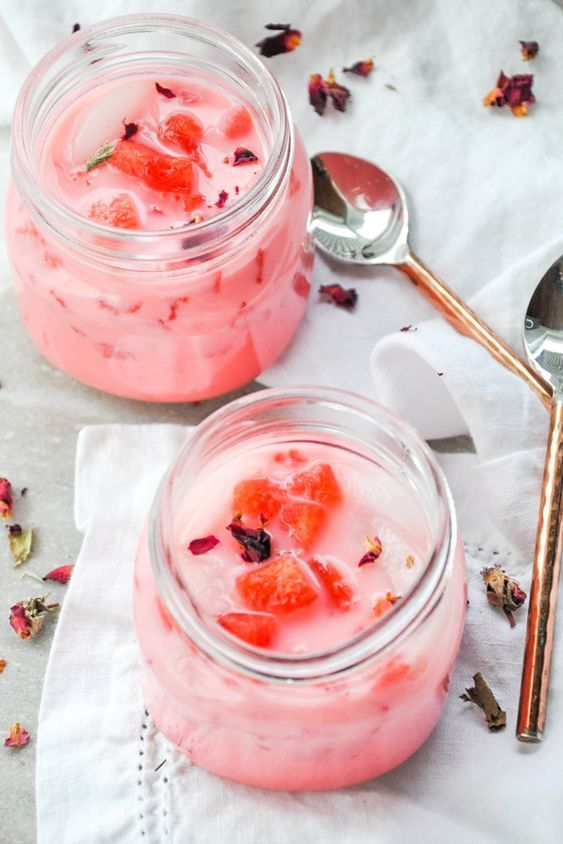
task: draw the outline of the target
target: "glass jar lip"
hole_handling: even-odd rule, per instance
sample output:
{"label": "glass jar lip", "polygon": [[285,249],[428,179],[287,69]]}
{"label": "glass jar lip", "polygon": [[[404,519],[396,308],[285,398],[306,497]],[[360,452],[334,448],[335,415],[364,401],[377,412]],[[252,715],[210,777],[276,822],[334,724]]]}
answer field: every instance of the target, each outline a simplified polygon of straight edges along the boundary
{"label": "glass jar lip", "polygon": [[[268,681],[307,682],[352,670],[367,662],[380,657],[429,615],[439,601],[452,570],[457,538],[457,520],[452,496],[445,477],[433,453],[411,425],[400,419],[378,403],[354,393],[334,388],[304,387],[266,389],[238,399],[217,410],[201,423],[177,454],[162,480],[150,510],[148,528],[149,550],[153,574],[160,597],[182,631],[208,656],[231,669]],[[174,473],[183,457],[219,425],[228,424],[230,418],[238,412],[281,400],[336,404],[345,410],[367,415],[384,423],[385,430],[397,435],[402,446],[428,469],[437,493],[441,509],[437,522],[436,536],[427,557],[421,576],[407,595],[387,612],[383,618],[355,637],[324,652],[302,655],[268,651],[248,645],[224,631],[214,631],[203,619],[194,603],[182,600],[162,546],[159,528],[160,509],[172,487]]]}
{"label": "glass jar lip", "polygon": [[[40,200],[40,211],[45,222],[55,217],[81,231],[117,243],[147,244],[191,238],[214,245],[213,232],[220,234],[228,224],[241,226],[253,220],[275,191],[279,181],[280,162],[292,160],[293,140],[289,107],[278,83],[270,71],[250,49],[237,38],[224,30],[190,17],[172,14],[133,14],[110,18],[79,30],[51,49],[31,70],[20,91],[15,105],[12,127],[12,170],[19,193]],[[274,110],[273,145],[264,169],[251,189],[232,206],[211,218],[197,223],[187,222],[178,228],[146,231],[114,228],[83,217],[43,189],[41,181],[33,164],[26,131],[26,118],[35,90],[50,65],[81,41],[90,45],[98,38],[114,37],[150,30],[172,30],[220,48],[232,55],[256,75]],[[91,56],[91,52],[84,52],[85,57]],[[19,167],[22,175],[18,179]]]}

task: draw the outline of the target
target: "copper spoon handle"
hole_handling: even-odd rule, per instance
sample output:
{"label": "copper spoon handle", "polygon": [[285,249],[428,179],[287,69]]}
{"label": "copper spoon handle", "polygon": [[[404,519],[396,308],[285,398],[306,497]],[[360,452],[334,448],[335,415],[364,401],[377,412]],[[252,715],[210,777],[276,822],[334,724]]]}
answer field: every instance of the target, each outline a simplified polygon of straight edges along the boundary
{"label": "copper spoon handle", "polygon": [[552,407],[551,422],[548,439],[531,589],[530,596],[516,735],[519,740],[525,742],[541,742],[545,721],[550,669],[553,644],[557,597],[560,573],[562,540],[561,521],[561,498],[563,486],[563,404],[555,400]]}
{"label": "copper spoon handle", "polygon": [[490,352],[492,356],[510,371],[522,378],[550,409],[552,402],[552,392],[550,387],[536,371],[496,335],[470,308],[423,264],[414,253],[409,253],[401,263],[397,264],[397,268],[406,274],[419,290],[459,333],[470,337]]}

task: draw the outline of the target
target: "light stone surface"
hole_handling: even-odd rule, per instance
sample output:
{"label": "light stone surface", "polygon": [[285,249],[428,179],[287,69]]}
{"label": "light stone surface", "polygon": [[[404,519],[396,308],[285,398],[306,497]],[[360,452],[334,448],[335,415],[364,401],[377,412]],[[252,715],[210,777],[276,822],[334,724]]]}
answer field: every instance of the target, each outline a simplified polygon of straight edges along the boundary
{"label": "light stone surface", "polygon": [[[4,533],[4,526],[0,524],[0,658],[8,662],[0,679],[0,843],[9,844],[32,844],[35,840],[34,762],[38,712],[43,678],[57,616],[49,617],[37,639],[23,641],[17,638],[8,623],[9,607],[18,601],[50,592],[50,601],[64,601],[65,586],[54,583],[40,584],[27,577],[20,579],[24,571],[31,571],[42,575],[57,566],[74,561],[80,546],[80,535],[75,528],[73,518],[73,481],[76,438],[83,425],[114,422],[129,423],[163,422],[195,425],[218,407],[236,396],[260,388],[254,383],[235,394],[197,404],[165,405],[134,402],[105,395],[78,383],[53,368],[35,351],[23,330],[10,286],[0,283],[0,475],[10,478],[15,492],[14,521],[35,529],[32,557],[18,569],[13,568]],[[17,750],[4,749],[3,741],[14,721],[20,721],[32,735],[30,745]],[[21,487],[28,487],[26,497],[20,497]]]}

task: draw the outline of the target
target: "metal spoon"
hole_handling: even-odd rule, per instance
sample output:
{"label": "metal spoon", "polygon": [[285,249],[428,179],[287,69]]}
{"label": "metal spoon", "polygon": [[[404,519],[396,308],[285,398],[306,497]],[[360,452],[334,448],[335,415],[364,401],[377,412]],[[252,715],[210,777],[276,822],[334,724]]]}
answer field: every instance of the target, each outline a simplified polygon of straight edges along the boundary
{"label": "metal spoon", "polygon": [[476,340],[510,371],[520,376],[540,397],[546,406],[551,407],[551,390],[535,369],[523,360],[507,345],[468,307],[415,256],[408,246],[408,210],[405,196],[399,184],[385,171],[372,163],[358,157],[336,152],[323,152],[312,158],[315,197],[310,230],[314,241],[320,250],[343,262],[364,265],[392,265],[405,273],[419,290],[459,332]]}
{"label": "metal spoon", "polygon": [[553,390],[550,428],[547,447],[529,607],[525,649],[516,735],[519,740],[526,742],[540,742],[544,729],[554,631],[557,596],[560,573],[562,541],[563,435],[563,255],[546,272],[535,291],[529,304],[524,326],[524,344],[528,359]]}

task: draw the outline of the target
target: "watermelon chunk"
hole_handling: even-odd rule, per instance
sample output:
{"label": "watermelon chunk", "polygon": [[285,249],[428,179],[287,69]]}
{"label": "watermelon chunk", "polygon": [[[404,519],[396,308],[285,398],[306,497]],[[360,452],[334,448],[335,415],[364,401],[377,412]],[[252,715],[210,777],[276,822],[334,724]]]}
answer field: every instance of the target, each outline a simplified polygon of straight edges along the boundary
{"label": "watermelon chunk", "polygon": [[277,631],[278,622],[272,615],[258,614],[253,614],[241,612],[231,612],[222,615],[217,618],[218,623],[225,629],[242,640],[252,645],[259,647],[265,647],[270,644]]}
{"label": "watermelon chunk", "polygon": [[312,501],[289,501],[282,506],[280,513],[280,519],[283,525],[289,530],[290,534],[299,546],[305,549],[309,549],[323,527],[326,519],[326,510],[319,504]]}
{"label": "watermelon chunk", "polygon": [[241,513],[245,516],[258,517],[262,515],[268,520],[274,517],[278,513],[282,503],[283,492],[279,486],[271,480],[265,478],[243,480],[236,484],[234,491],[233,509],[235,513]]}
{"label": "watermelon chunk", "polygon": [[108,204],[100,200],[94,203],[91,207],[89,213],[90,219],[103,224],[116,227],[133,229],[139,227],[140,223],[139,217],[135,205],[131,199],[127,194],[123,193],[116,196]]}
{"label": "watermelon chunk", "polygon": [[255,610],[280,614],[288,613],[307,606],[314,602],[318,596],[317,592],[312,583],[300,566],[296,558],[290,555],[281,555],[274,560],[238,577],[235,582],[237,591],[248,607]]}
{"label": "watermelon chunk", "polygon": [[203,125],[197,117],[186,113],[181,114],[173,114],[168,117],[164,123],[159,126],[158,134],[160,139],[179,147],[187,153],[191,154],[197,151],[199,142],[203,135],[204,130]]}
{"label": "watermelon chunk", "polygon": [[331,601],[339,610],[344,611],[349,610],[354,593],[352,588],[335,565],[330,563],[326,563],[314,558],[310,562],[310,566],[318,578],[323,584],[329,596]]}
{"label": "watermelon chunk", "polygon": [[237,139],[249,133],[253,128],[253,121],[250,113],[245,106],[240,106],[229,109],[222,117],[219,123],[219,129],[228,139]]}
{"label": "watermelon chunk", "polygon": [[324,505],[331,505],[339,503],[342,499],[341,490],[333,470],[328,463],[316,463],[307,468],[296,472],[289,486],[290,491],[294,496],[310,499]]}
{"label": "watermelon chunk", "polygon": [[148,186],[162,192],[195,193],[194,163],[186,157],[171,156],[157,152],[143,145],[129,141],[118,141],[109,163],[125,174],[133,176],[144,182]]}

